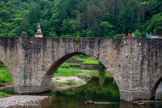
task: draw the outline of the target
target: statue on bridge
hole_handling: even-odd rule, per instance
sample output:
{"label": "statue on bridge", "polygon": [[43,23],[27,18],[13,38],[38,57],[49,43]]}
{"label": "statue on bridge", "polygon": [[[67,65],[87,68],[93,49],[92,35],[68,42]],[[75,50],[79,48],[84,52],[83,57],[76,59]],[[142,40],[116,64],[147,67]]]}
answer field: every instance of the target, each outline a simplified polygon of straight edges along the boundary
{"label": "statue on bridge", "polygon": [[43,34],[41,32],[41,28],[39,23],[38,22],[37,28],[37,32],[35,33],[35,37],[43,37]]}

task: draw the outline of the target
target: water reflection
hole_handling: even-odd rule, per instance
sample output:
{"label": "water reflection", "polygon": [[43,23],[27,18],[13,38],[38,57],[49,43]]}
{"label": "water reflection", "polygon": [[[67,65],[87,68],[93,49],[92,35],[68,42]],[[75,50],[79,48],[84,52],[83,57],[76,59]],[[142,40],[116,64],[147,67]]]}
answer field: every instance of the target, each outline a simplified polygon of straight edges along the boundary
{"label": "water reflection", "polygon": [[120,96],[118,88],[113,79],[107,71],[103,70],[91,70],[93,76],[91,80],[87,83],[87,85],[81,87],[75,88],[68,90],[59,91],[59,92],[54,91],[51,93],[49,98],[38,103],[38,104],[34,106],[16,107],[12,107],[15,108],[162,108],[162,104],[161,103],[151,104],[141,105],[131,104],[120,102],[120,104],[113,104],[101,105],[97,105],[91,104],[93,105],[88,105],[84,104],[85,101],[90,100],[101,102],[107,101],[108,102],[119,102]]}
{"label": "water reflection", "polygon": [[113,78],[111,77],[107,77],[105,73],[108,71],[102,70],[103,71],[99,70],[91,70],[92,74],[95,75],[87,84],[87,85],[80,87],[69,90],[65,90],[61,91],[55,93],[56,95],[65,96],[63,95],[76,97],[83,100],[84,101],[91,100],[96,101],[100,101],[107,102],[105,101],[112,102],[118,102],[120,101],[120,97],[119,90],[116,84],[113,84]]}
{"label": "water reflection", "polygon": [[104,69],[99,69],[98,73],[99,83],[101,87],[102,87],[105,81],[106,76],[105,72],[106,74],[106,70]]}

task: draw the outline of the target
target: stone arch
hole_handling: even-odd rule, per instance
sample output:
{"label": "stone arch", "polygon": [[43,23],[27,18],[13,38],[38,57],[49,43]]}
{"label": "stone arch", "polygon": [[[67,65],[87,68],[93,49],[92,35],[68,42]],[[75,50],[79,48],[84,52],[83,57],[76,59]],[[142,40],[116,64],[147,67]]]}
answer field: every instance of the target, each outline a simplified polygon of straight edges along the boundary
{"label": "stone arch", "polygon": [[[75,55],[80,54],[85,54],[90,56],[98,60],[105,66],[107,70],[109,70],[109,66],[107,66],[112,64],[106,64],[107,62],[104,61],[106,60],[101,57],[99,57],[85,53],[86,52],[72,52],[67,54],[66,54],[58,59],[56,59],[58,60],[54,62],[50,67],[46,73],[42,81],[42,85],[45,86],[50,85],[51,80],[53,76],[53,75],[56,71],[61,65],[63,63],[68,59]],[[117,79],[114,75],[114,72],[113,74],[110,70],[110,72],[112,75],[116,83],[119,90],[120,92],[120,85]]]}
{"label": "stone arch", "polygon": [[153,99],[155,95],[156,89],[157,91],[158,86],[162,80],[162,76],[161,74],[160,78],[157,79],[153,86],[151,90],[151,98]]}

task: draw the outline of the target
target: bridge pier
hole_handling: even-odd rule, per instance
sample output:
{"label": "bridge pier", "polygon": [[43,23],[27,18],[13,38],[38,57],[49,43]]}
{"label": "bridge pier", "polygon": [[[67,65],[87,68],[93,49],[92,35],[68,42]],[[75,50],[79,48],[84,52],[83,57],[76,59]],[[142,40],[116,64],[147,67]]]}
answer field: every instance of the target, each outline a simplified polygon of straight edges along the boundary
{"label": "bridge pier", "polygon": [[50,92],[52,91],[52,87],[50,86],[45,86],[47,87],[41,86],[17,86],[13,88],[15,89],[14,90],[16,94],[25,95],[30,95],[41,94],[45,93]]}
{"label": "bridge pier", "polygon": [[123,101],[128,102],[132,102],[140,100],[150,100],[151,98],[151,92],[144,92],[130,91],[120,91],[120,100]]}

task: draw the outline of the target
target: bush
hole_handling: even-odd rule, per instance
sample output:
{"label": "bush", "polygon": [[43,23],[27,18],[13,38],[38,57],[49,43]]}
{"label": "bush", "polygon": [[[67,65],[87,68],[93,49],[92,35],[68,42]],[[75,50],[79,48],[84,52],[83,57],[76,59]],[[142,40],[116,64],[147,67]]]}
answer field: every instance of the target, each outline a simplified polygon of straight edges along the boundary
{"label": "bush", "polygon": [[60,68],[64,68],[69,69],[70,68],[69,64],[65,63],[63,63],[60,67]]}
{"label": "bush", "polygon": [[65,35],[61,35],[62,38],[73,37],[75,36],[68,34]]}
{"label": "bush", "polygon": [[0,68],[3,64],[0,60]]}
{"label": "bush", "polygon": [[121,34],[116,34],[115,33],[114,38],[121,38],[122,37]]}
{"label": "bush", "polygon": [[0,61],[0,67],[5,67],[5,64],[4,66],[3,62]]}
{"label": "bush", "polygon": [[56,33],[54,32],[50,32],[49,35],[51,37],[58,37]]}
{"label": "bush", "polygon": [[134,33],[135,37],[142,37],[142,34],[138,31],[140,30],[136,30]]}
{"label": "bush", "polygon": [[79,34],[78,34],[75,39],[76,43],[78,44],[80,42],[80,38]]}

